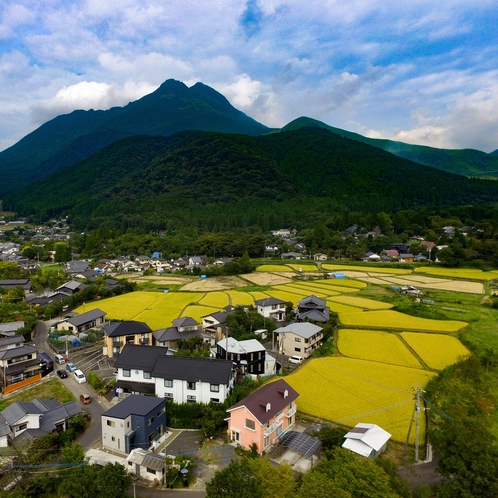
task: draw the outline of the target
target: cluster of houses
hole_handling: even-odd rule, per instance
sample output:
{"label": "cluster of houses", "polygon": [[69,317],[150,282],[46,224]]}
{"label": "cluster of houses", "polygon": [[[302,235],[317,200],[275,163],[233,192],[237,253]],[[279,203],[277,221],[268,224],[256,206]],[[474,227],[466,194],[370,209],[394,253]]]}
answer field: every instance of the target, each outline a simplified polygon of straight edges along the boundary
{"label": "cluster of houses", "polygon": [[20,245],[12,242],[0,242],[0,261],[15,263],[24,269],[31,270],[36,270],[36,264],[28,258],[22,255],[22,253],[20,249]]}
{"label": "cluster of houses", "polygon": [[426,262],[430,260],[430,253],[435,249],[440,250],[448,246],[444,245],[437,246],[434,242],[422,240],[416,247],[420,250],[426,251],[429,255],[429,257],[421,252],[415,256],[412,252],[414,246],[400,243],[392,244],[389,249],[382,250],[379,254],[371,251],[369,251],[362,256],[362,260],[366,262],[403,262],[407,263],[418,262]]}

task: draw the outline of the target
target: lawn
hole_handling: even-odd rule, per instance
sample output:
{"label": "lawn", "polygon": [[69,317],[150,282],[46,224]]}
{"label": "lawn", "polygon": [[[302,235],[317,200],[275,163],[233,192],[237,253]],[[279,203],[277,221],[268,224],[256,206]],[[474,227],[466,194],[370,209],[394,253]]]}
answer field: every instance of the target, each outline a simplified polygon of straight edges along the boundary
{"label": "lawn", "polygon": [[72,401],[76,399],[74,395],[68,390],[62,382],[56,379],[45,381],[43,381],[32,387],[21,392],[12,394],[11,396],[0,399],[0,411],[1,411],[16,401],[32,401],[35,397],[46,398],[53,398],[62,403]]}
{"label": "lawn", "polygon": [[348,357],[373,361],[409,367],[418,368],[423,367],[420,363],[407,347],[397,334],[379,331],[348,329],[340,329],[338,333],[338,349],[341,354]]}
{"label": "lawn", "polygon": [[[298,410],[303,413],[325,421],[336,422],[351,427],[359,422],[374,423],[391,433],[395,441],[405,442],[413,410],[413,385],[424,387],[435,374],[418,368],[409,368],[356,359],[335,357],[313,359],[286,377],[286,381],[301,395],[297,401]],[[414,431],[412,431],[410,443],[414,442]]]}
{"label": "lawn", "polygon": [[378,311],[367,311],[351,313],[342,313],[338,316],[342,325],[349,326],[371,328],[411,330],[451,332],[455,332],[466,326],[467,322],[452,320],[434,320],[407,315],[396,311],[388,310],[382,310]]}

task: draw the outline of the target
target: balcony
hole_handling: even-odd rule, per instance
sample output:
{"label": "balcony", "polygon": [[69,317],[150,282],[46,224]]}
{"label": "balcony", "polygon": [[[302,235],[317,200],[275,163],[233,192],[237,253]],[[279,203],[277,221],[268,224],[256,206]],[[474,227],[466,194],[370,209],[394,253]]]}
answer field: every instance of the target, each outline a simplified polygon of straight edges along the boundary
{"label": "balcony", "polygon": [[269,426],[270,427],[265,428],[264,433],[265,436],[268,436],[276,430],[277,426],[277,424],[275,423]]}
{"label": "balcony", "polygon": [[290,409],[288,410],[286,415],[288,416],[286,417],[290,417],[294,415],[297,411],[297,406],[295,405]]}

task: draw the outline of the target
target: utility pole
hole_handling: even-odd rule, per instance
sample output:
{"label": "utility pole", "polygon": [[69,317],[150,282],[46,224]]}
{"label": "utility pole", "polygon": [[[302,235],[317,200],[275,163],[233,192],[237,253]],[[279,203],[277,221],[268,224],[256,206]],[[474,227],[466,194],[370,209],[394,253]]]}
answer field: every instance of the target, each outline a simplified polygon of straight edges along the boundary
{"label": "utility pole", "polygon": [[418,462],[419,458],[419,448],[420,426],[420,411],[425,409],[420,407],[421,396],[420,398],[421,392],[426,392],[419,386],[413,388],[416,390],[414,408],[411,419],[406,440],[405,445],[404,453],[406,454],[407,447],[409,443],[410,436],[413,423],[413,419],[415,418],[416,431],[415,440],[415,462]]}

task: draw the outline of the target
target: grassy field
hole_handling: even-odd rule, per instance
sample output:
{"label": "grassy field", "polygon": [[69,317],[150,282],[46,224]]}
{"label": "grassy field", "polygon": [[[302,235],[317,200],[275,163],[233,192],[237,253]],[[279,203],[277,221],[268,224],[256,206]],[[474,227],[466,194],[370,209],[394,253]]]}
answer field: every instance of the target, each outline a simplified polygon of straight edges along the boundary
{"label": "grassy field", "polygon": [[383,310],[379,311],[367,311],[352,313],[340,313],[339,318],[341,323],[346,326],[353,326],[357,327],[391,329],[412,330],[430,331],[451,332],[455,332],[466,326],[467,322],[452,320],[435,320],[417,317],[390,310]]}
{"label": "grassy field", "polygon": [[0,399],[0,411],[1,411],[16,401],[32,401],[35,397],[46,398],[54,398],[61,403],[65,403],[76,399],[74,395],[57,379],[51,379],[53,380],[43,381],[30,388],[18,393],[14,393],[10,396]]}
{"label": "grassy field", "polygon": [[448,366],[455,363],[461,357],[469,356],[469,352],[456,337],[437,334],[428,334],[420,333],[404,332],[400,335],[406,342],[420,357],[430,368],[437,370],[442,370]]}
{"label": "grassy field", "polygon": [[[336,357],[328,357],[311,360],[291,374],[286,377],[286,381],[300,394],[297,403],[299,411],[326,421],[331,421],[351,427],[360,422],[375,423],[392,434],[394,440],[404,442],[406,438],[413,409],[413,386],[424,386],[435,374],[418,368],[409,368],[356,359]],[[410,441],[414,443],[414,430]]]}
{"label": "grassy field", "polygon": [[337,345],[340,353],[348,357],[367,360],[396,365],[417,368],[423,367],[416,358],[409,350],[397,334],[393,333],[366,330],[346,329],[340,329],[338,333],[338,341]]}

